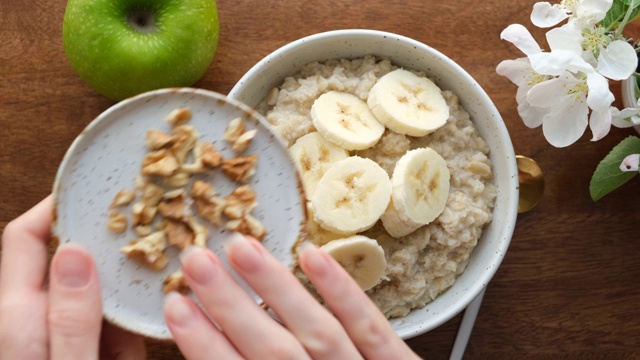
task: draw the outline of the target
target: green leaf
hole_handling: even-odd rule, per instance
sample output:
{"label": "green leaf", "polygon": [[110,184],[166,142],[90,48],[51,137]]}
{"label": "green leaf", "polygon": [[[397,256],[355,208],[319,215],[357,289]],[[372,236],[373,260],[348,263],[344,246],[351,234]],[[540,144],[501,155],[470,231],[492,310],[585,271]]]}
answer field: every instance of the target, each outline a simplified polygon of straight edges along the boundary
{"label": "green leaf", "polygon": [[605,17],[599,24],[606,29],[612,29],[617,27],[619,23],[623,20],[626,14],[630,7],[633,7],[632,11],[629,18],[629,21],[636,18],[640,15],[640,1],[636,0],[614,0],[612,5]]}
{"label": "green leaf", "polygon": [[622,172],[619,167],[621,162],[627,155],[640,153],[640,138],[633,136],[629,136],[614,147],[611,151],[598,165],[592,177],[589,188],[592,199],[596,201],[600,199],[614,190],[621,186],[639,173],[637,172]]}

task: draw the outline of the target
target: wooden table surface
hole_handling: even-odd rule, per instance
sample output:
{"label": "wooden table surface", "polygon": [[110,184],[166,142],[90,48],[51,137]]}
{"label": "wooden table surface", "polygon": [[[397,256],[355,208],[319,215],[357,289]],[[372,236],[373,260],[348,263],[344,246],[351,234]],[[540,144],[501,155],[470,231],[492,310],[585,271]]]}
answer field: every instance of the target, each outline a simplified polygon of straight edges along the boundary
{"label": "wooden table surface", "polygon": [[[526,129],[516,112],[515,86],[494,72],[500,60],[520,57],[520,53],[511,45],[498,39],[501,30],[514,21],[531,27],[529,16],[534,0],[456,0],[452,1],[394,0],[297,1],[293,0],[220,0],[218,4],[221,26],[221,38],[216,56],[207,73],[195,86],[226,94],[244,72],[268,53],[295,39],[327,30],[347,28],[369,28],[399,33],[428,44],[446,54],[469,72],[485,89],[501,113],[512,138],[516,153],[536,158],[546,175],[546,193],[536,209],[519,217],[512,243],[504,261],[488,288],[466,354],[467,359],[508,358],[622,359],[640,357],[640,242],[637,237],[640,214],[640,178],[636,178],[621,189],[596,204],[589,198],[588,187],[591,174],[598,162],[618,142],[634,131],[614,129],[604,140],[592,143],[588,134],[570,148],[558,149],[547,144],[540,129]],[[0,0],[0,122],[2,138],[0,142],[0,228],[50,193],[57,167],[71,142],[93,118],[113,104],[84,83],[70,66],[63,50],[61,31],[65,0],[26,1]],[[460,315],[437,329],[409,340],[408,344],[424,358],[447,359],[461,319]],[[148,341],[150,359],[181,358],[174,346]],[[619,100],[620,83],[612,83],[611,88]],[[541,31],[535,33],[541,43],[545,40]]]}

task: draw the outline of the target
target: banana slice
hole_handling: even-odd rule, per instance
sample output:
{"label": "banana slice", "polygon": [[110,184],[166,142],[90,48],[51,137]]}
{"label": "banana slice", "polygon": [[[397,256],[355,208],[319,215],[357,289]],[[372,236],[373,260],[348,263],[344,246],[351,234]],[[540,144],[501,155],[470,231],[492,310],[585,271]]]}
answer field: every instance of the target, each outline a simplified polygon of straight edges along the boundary
{"label": "banana slice", "polygon": [[364,291],[369,290],[379,283],[384,276],[387,265],[383,248],[378,243],[376,240],[360,235],[355,235],[350,237],[333,240],[320,247],[331,256],[345,269]]}
{"label": "banana slice", "polygon": [[334,163],[326,172],[319,182],[311,199],[315,221],[323,228],[332,232],[340,234],[353,234],[368,229],[374,225],[385,211],[390,200],[391,192],[391,184],[388,174],[376,163],[369,159],[353,156]]}
{"label": "banana slice", "polygon": [[409,151],[398,160],[391,179],[393,189],[390,204],[381,218],[383,225],[389,234],[394,237],[402,237],[431,222],[441,214],[445,207],[449,193],[450,183],[450,173],[445,160],[435,151],[430,148],[420,148]]}
{"label": "banana slice", "polygon": [[310,113],[313,123],[316,128],[326,139],[347,150],[362,150],[370,147],[377,143],[386,128],[375,117],[365,102],[353,94],[331,91],[321,95],[313,104]]}
{"label": "banana slice", "polygon": [[391,130],[398,133],[417,137],[427,135],[444,125],[449,117],[449,108],[439,88],[432,81],[425,77],[421,77],[402,69],[397,69],[385,75],[379,79],[370,91],[367,103],[378,120]]}
{"label": "banana slice", "polygon": [[330,166],[337,161],[345,159],[350,156],[348,151],[328,141],[319,132],[313,132],[299,138],[289,149],[290,154],[296,163],[301,174],[303,185],[307,198],[310,198],[315,191],[317,184]]}
{"label": "banana slice", "polygon": [[336,234],[327,230],[322,228],[314,219],[313,207],[310,202],[307,202],[307,210],[308,218],[306,226],[309,241],[318,246],[323,245],[333,240],[346,237],[344,234]]}

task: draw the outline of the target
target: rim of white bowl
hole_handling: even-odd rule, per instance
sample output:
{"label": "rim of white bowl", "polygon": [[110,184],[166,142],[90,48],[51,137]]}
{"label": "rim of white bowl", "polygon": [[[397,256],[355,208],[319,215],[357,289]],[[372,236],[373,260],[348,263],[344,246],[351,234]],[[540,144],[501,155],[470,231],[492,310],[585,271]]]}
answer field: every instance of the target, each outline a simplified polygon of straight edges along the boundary
{"label": "rim of white bowl", "polygon": [[[446,313],[442,312],[433,315],[428,325],[421,324],[413,326],[410,330],[397,333],[401,338],[406,339],[419,335],[436,328],[450,320],[466,308],[482,291],[493,277],[502,262],[510,244],[516,224],[519,186],[517,177],[518,171],[511,138],[499,112],[486,92],[468,72],[444,54],[426,44],[405,36],[385,31],[365,29],[343,29],[323,32],[307,36],[286,44],[267,55],[247,71],[230,91],[228,96],[244,103],[244,98],[238,95],[250,90],[250,81],[264,72],[268,72],[273,66],[274,61],[285,56],[291,51],[307,43],[322,40],[332,39],[336,41],[356,36],[386,38],[404,42],[436,57],[463,77],[475,90],[475,94],[486,106],[488,111],[496,121],[495,129],[498,133],[498,138],[503,141],[503,146],[508,153],[507,168],[510,176],[508,189],[509,193],[504,201],[505,213],[511,215],[508,219],[501,219],[504,223],[503,229],[500,233],[502,236],[499,247],[495,249],[495,255],[486,270],[478,278],[460,298]],[[294,68],[289,75],[293,75],[298,69]],[[327,60],[333,57],[315,60]]]}

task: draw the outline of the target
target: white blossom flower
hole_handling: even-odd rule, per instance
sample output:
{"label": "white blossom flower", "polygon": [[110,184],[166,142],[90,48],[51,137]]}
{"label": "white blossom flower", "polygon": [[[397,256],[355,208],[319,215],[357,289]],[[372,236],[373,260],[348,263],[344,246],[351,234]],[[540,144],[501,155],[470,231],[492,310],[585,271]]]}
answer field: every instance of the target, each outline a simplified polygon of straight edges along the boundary
{"label": "white blossom flower", "polygon": [[[514,81],[514,77],[521,76],[527,70],[522,63],[508,63],[502,62],[496,70],[500,74],[506,76],[519,87],[517,97],[519,114],[525,113],[523,120],[527,126],[534,127],[542,123],[545,138],[555,147],[565,147],[579,140],[589,124],[593,135],[592,140],[599,140],[609,132],[611,124],[611,116],[610,107],[615,98],[608,88],[608,81],[575,51],[556,48],[549,52],[543,52],[524,25],[514,24],[506,28],[501,34],[502,38],[511,42],[528,56],[531,68],[531,73],[537,76],[538,81],[533,81],[531,76],[528,81]],[[542,116],[541,120],[533,117]]]}
{"label": "white blossom flower", "polygon": [[534,128],[542,125],[543,118],[549,110],[545,108],[535,107],[530,105],[526,98],[528,91],[535,85],[541,82],[551,79],[551,77],[538,74],[532,68],[528,59],[525,57],[514,60],[504,60],[498,65],[496,70],[498,74],[507,77],[513,83],[519,87],[516,93],[516,100],[518,105],[517,109],[518,113],[526,126],[530,128]]}
{"label": "white blossom flower", "polygon": [[573,22],[582,25],[593,25],[601,21],[605,17],[607,12],[612,6],[613,0],[562,0],[560,4],[553,5],[548,2],[539,2],[534,4],[531,16],[531,20],[534,25],[541,28],[546,28],[554,26],[566,19],[570,22]]}
{"label": "white blossom flower", "polygon": [[624,172],[635,172],[639,171],[640,155],[640,154],[632,154],[625,157],[625,158],[620,165],[620,170]]}
{"label": "white blossom flower", "polygon": [[612,125],[613,125],[619,128],[626,128],[634,126],[640,125],[640,100],[639,98],[635,108],[627,108],[620,110],[614,107],[611,107],[610,111],[612,115]]}

